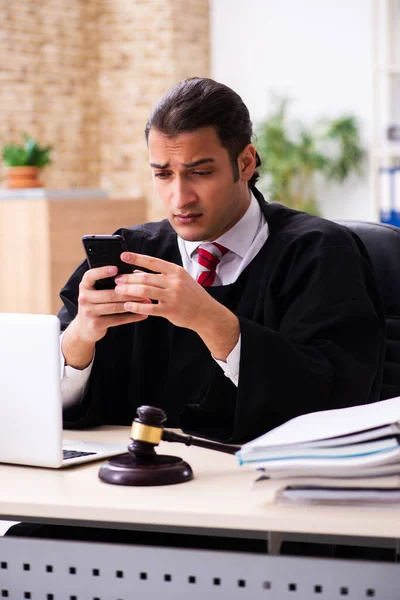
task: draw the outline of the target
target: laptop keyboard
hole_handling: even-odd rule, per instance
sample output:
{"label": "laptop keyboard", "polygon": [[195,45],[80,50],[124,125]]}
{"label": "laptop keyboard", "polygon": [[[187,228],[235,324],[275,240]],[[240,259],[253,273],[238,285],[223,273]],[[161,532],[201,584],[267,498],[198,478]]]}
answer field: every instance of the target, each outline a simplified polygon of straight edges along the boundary
{"label": "laptop keyboard", "polygon": [[73,459],[75,458],[92,455],[97,454],[96,452],[87,452],[71,450],[67,450],[63,449],[63,460]]}

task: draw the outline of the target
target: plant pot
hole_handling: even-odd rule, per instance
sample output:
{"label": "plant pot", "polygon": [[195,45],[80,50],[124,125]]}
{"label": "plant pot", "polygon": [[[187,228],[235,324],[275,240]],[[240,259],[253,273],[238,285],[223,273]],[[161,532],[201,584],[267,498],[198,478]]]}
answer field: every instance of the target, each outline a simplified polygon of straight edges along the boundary
{"label": "plant pot", "polygon": [[43,187],[42,182],[38,178],[40,168],[32,166],[17,166],[15,167],[8,167],[7,172],[6,184],[7,188],[11,189],[18,188],[32,188]]}

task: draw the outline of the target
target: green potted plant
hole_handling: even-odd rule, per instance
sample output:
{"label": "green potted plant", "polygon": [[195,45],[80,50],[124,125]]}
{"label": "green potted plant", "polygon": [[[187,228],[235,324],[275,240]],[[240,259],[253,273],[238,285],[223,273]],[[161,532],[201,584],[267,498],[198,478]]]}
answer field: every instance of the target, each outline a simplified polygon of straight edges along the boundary
{"label": "green potted plant", "polygon": [[287,116],[288,99],[284,99],[279,101],[269,116],[258,126],[256,146],[262,161],[261,172],[262,178],[261,185],[267,193],[270,201],[280,202],[293,208],[315,214],[319,212],[315,190],[315,177],[318,172],[328,181],[343,182],[353,173],[361,174],[365,157],[365,153],[360,140],[359,125],[356,117],[352,115],[343,115],[335,119],[321,121],[309,126],[290,123]]}
{"label": "green potted plant", "polygon": [[3,147],[2,154],[3,161],[7,167],[6,178],[6,184],[8,188],[21,188],[42,187],[42,184],[38,178],[39,172],[42,168],[51,162],[50,156],[52,148],[51,146],[41,146],[32,138],[26,134],[23,134],[24,144],[8,144]]}

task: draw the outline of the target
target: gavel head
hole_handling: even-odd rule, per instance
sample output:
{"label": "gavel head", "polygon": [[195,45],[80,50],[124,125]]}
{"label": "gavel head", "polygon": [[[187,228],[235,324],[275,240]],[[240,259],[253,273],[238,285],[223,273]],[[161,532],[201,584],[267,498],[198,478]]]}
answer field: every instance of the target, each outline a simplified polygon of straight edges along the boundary
{"label": "gavel head", "polygon": [[150,406],[142,406],[137,409],[137,416],[132,424],[131,435],[132,442],[129,446],[129,451],[137,456],[143,457],[155,454],[155,446],[159,445],[162,438],[163,430],[163,424],[166,420],[166,414],[162,409]]}

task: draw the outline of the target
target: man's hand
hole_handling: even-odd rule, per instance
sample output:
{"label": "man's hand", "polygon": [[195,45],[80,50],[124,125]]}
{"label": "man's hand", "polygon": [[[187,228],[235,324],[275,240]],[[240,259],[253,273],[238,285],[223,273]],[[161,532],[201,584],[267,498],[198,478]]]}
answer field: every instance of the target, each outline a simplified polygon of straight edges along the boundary
{"label": "man's hand", "polygon": [[[238,341],[240,332],[239,322],[236,316],[230,311],[211,297],[182,267],[158,258],[125,252],[120,256],[126,263],[149,269],[156,273],[148,273],[137,271],[128,275],[119,275],[116,279],[117,284],[115,291],[125,309],[137,315],[148,316],[158,316],[166,318],[174,325],[187,328],[197,332],[207,346],[214,357],[221,360],[225,360]],[[145,302],[149,299],[156,300],[157,304]]]}
{"label": "man's hand", "polygon": [[147,314],[133,314],[124,308],[125,302],[134,300],[140,303],[147,303],[151,304],[151,300],[143,297],[139,298],[117,294],[115,290],[98,290],[94,287],[97,280],[116,275],[118,271],[117,267],[111,266],[92,269],[85,273],[79,286],[78,313],[74,320],[65,331],[62,342],[62,351],[67,365],[82,369],[89,365],[92,360],[94,353],[95,343],[104,337],[109,327],[142,321],[147,318]]}

